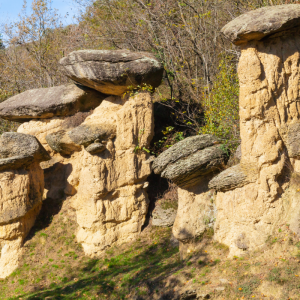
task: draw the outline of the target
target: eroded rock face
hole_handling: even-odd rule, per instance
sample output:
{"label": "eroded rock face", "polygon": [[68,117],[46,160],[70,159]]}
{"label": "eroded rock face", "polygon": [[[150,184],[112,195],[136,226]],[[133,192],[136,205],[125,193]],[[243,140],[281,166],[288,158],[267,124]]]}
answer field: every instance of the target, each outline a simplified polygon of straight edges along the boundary
{"label": "eroded rock face", "polygon": [[[140,232],[146,216],[148,205],[148,200],[146,189],[148,185],[146,181],[151,172],[150,165],[147,161],[149,157],[148,153],[139,149],[148,148],[153,134],[153,109],[150,94],[142,93],[128,99],[108,100],[104,101],[94,113],[82,124],[105,123],[110,120],[112,125],[116,125],[116,138],[106,140],[106,151],[92,155],[85,150],[80,163],[81,167],[79,178],[78,192],[74,198],[73,206],[76,210],[80,229],[77,236],[84,248],[86,253],[93,256],[111,246],[133,240]],[[102,114],[105,109],[106,113]]]}
{"label": "eroded rock face", "polygon": [[[217,216],[215,227],[215,239],[230,246],[230,255],[241,255],[247,250],[255,250],[263,246],[268,237],[272,234],[280,222],[289,223],[289,210],[295,205],[286,206],[283,200],[285,196],[284,190],[289,186],[289,171],[299,171],[298,147],[297,143],[298,135],[297,131],[299,120],[299,81],[300,37],[292,30],[287,30],[291,24],[298,25],[299,5],[285,6],[270,8],[267,14],[277,27],[270,28],[276,32],[280,29],[285,30],[282,34],[265,38],[261,41],[254,40],[242,45],[241,54],[238,70],[240,85],[240,98],[241,142],[242,156],[241,160],[242,172],[239,166],[225,171],[211,182],[210,187],[220,187],[216,197]],[[255,180],[239,180],[248,168],[257,172]],[[264,14],[260,14],[258,9],[256,22],[258,27],[266,21]],[[282,12],[282,28],[277,21],[281,18],[277,13],[277,9]],[[239,26],[231,30],[239,32]],[[244,20],[242,15],[239,20]],[[226,188],[231,189],[225,192]]]}
{"label": "eroded rock face", "polygon": [[73,115],[79,111],[88,111],[98,106],[106,96],[87,87],[71,84],[73,85],[64,85],[55,87],[29,90],[15,96],[1,103],[0,104],[0,116],[1,118],[17,122],[25,122],[34,119],[42,119],[51,118],[55,116],[68,116]]}
{"label": "eroded rock face", "polygon": [[35,137],[28,135],[17,133],[4,133],[0,139],[1,150],[0,151],[0,163],[1,167],[0,176],[0,246],[1,250],[0,259],[0,278],[4,278],[13,272],[18,266],[22,251],[22,244],[29,231],[33,225],[41,207],[44,187],[44,175],[39,163],[50,159],[51,158]]}
{"label": "eroded rock face", "polygon": [[[147,93],[141,93],[131,97],[108,97],[87,117],[73,126],[63,129],[63,120],[55,118],[43,121],[31,121],[21,126],[21,131],[34,133],[44,143],[49,142],[52,155],[52,160],[43,164],[46,186],[46,197],[53,198],[65,194],[73,196],[72,201],[72,207],[76,210],[79,229],[77,236],[78,240],[83,246],[87,254],[93,256],[98,254],[109,247],[133,240],[138,236],[144,223],[148,207],[148,198],[146,190],[148,185],[146,181],[151,172],[149,153],[140,149],[148,148],[154,132],[153,111],[151,96]],[[70,144],[80,146],[80,148],[70,149]],[[69,153],[66,157],[66,143]],[[56,149],[52,144],[57,145],[61,148]],[[64,146],[64,152],[60,151]],[[56,139],[53,143],[52,138]]]}
{"label": "eroded rock face", "polygon": [[252,40],[260,40],[270,35],[283,31],[290,30],[300,25],[300,4],[292,4],[286,5],[282,5],[265,7],[243,14],[226,25],[222,30],[223,34],[235,44],[237,45],[246,43]]}
{"label": "eroded rock face", "polygon": [[67,57],[60,60],[60,65],[67,76],[73,80],[79,83],[108,95],[121,95],[126,92],[127,92],[129,87],[135,88],[138,86],[149,85],[155,88],[159,86],[161,82],[163,73],[163,67],[152,54],[144,52],[131,52],[127,50],[117,50],[113,51],[103,50],[81,50],[70,53]]}
{"label": "eroded rock face", "polygon": [[175,207],[169,207],[165,204],[168,202],[163,202],[158,205],[156,205],[156,206],[152,213],[152,224],[153,226],[162,227],[170,227],[174,224],[177,212],[177,208]]}

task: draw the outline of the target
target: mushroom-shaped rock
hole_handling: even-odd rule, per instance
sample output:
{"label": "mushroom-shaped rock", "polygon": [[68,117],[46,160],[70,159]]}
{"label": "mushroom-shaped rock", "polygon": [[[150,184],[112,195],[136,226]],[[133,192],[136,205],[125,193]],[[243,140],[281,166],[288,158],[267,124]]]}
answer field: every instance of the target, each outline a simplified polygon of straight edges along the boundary
{"label": "mushroom-shaped rock", "polygon": [[117,50],[113,51],[105,50],[81,50],[70,53],[67,57],[60,60],[60,64],[66,75],[73,80],[81,84],[94,89],[102,93],[112,95],[121,95],[127,91],[128,91],[129,87],[134,88],[138,86],[147,85],[154,87],[154,88],[160,85],[163,73],[163,66],[152,54],[144,52],[131,52],[127,50]]}
{"label": "mushroom-shaped rock", "polygon": [[161,176],[173,181],[180,186],[190,185],[196,182],[198,178],[214,171],[219,170],[226,159],[226,155],[220,146],[217,138],[211,135],[202,135],[198,136],[190,137],[182,141],[181,141],[162,153],[154,160],[152,168],[156,174],[161,173]]}
{"label": "mushroom-shaped rock", "polygon": [[300,26],[300,4],[290,4],[288,5],[281,5],[269,7],[264,7],[244,14],[235,19],[223,27],[222,31],[225,36],[237,45],[253,40],[260,40],[269,35],[283,31],[290,30],[296,27]]}
{"label": "mushroom-shaped rock", "polygon": [[219,174],[210,181],[208,185],[210,189],[214,189],[218,191],[224,191],[231,190],[236,188],[241,187],[249,183],[257,181],[258,175],[257,168],[254,166],[239,164],[225,170]]}
{"label": "mushroom-shaped rock", "polygon": [[82,86],[72,84],[68,85],[64,85],[55,87],[29,90],[8,99],[0,104],[0,118],[18,122],[25,122],[34,119],[40,119],[51,118],[54,116],[69,116],[74,114],[79,111],[88,111],[98,106],[106,96],[92,89]]}
{"label": "mushroom-shaped rock", "polygon": [[38,162],[46,161],[51,159],[48,153],[34,136],[29,135],[20,133],[7,132],[2,135],[0,139],[0,170],[9,169],[18,169],[22,167],[26,167],[35,161]]}
{"label": "mushroom-shaped rock", "polygon": [[22,252],[21,248],[23,243],[24,239],[33,225],[41,207],[42,199],[44,188],[44,174],[38,163],[51,159],[46,151],[34,136],[18,133],[4,133],[0,139],[0,247],[1,251],[0,260],[0,278],[4,278],[14,271],[20,260]]}

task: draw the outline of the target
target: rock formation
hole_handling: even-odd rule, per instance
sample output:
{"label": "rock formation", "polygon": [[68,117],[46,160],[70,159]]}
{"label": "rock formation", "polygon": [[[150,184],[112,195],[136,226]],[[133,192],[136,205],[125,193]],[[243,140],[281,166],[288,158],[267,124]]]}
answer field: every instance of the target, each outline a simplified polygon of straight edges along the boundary
{"label": "rock formation", "polygon": [[162,201],[158,204],[156,204],[155,208],[152,213],[152,224],[153,226],[164,227],[170,227],[174,224],[177,213],[177,207],[173,207],[176,205],[170,205],[170,201]]}
{"label": "rock formation", "polygon": [[54,116],[62,116],[64,117],[73,115],[79,111],[87,111],[96,108],[106,96],[91,89],[82,86],[70,84],[56,87],[29,90],[23,93],[17,95],[9,99],[4,102],[0,103],[0,116],[1,118],[17,122],[25,122],[34,119],[48,119]]}
{"label": "rock formation", "polygon": [[208,185],[209,180],[222,169],[226,161],[226,156],[217,138],[211,135],[202,135],[198,136],[190,137],[184,140],[179,142],[158,156],[154,161],[152,167],[155,173],[175,182],[179,186],[178,191],[178,209],[173,228],[174,237],[180,241],[180,251],[182,257],[194,250],[196,240],[203,235],[208,226],[212,226],[214,219],[215,209],[213,203],[213,192],[209,190]]}
{"label": "rock formation", "polygon": [[[147,178],[151,172],[151,161],[148,149],[154,131],[152,95],[146,90],[123,95],[127,91],[151,85],[156,88],[162,80],[163,66],[149,53],[133,53],[129,51],[107,51],[85,50],[71,53],[60,62],[67,75],[84,86],[72,84],[53,88],[31,90],[15,96],[0,104],[0,117],[24,123],[18,128],[18,136],[35,136],[39,141],[38,145],[44,152],[33,152],[17,153],[8,157],[3,156],[0,162],[0,170],[8,168],[18,167],[16,175],[5,175],[3,181],[9,190],[18,184],[33,186],[30,191],[34,192],[39,183],[41,188],[36,193],[35,207],[23,196],[24,207],[10,206],[11,218],[2,220],[3,226],[3,241],[9,236],[10,240],[18,239],[19,245],[33,223],[40,206],[42,195],[47,198],[60,199],[66,196],[72,196],[72,206],[76,210],[78,225],[77,239],[82,244],[86,254],[93,256],[107,248],[136,238],[140,232],[146,216],[148,207]],[[12,270],[4,266],[6,261],[3,266],[2,276],[8,275]],[[21,223],[13,226],[12,222],[15,218]],[[8,246],[4,246],[2,253],[6,253]]]}
{"label": "rock formation", "polygon": [[238,72],[240,84],[240,109],[241,145],[242,156],[240,164],[224,171],[211,181],[209,186],[217,190],[216,202],[217,214],[215,228],[215,239],[230,246],[230,255],[241,255],[247,250],[253,250],[261,248],[269,236],[273,234],[276,226],[282,222],[286,224],[293,224],[294,231],[299,233],[299,210],[295,210],[297,201],[289,173],[300,171],[298,132],[300,121],[300,108],[299,104],[300,92],[299,66],[300,54],[300,5],[284,5],[259,9],[245,14],[234,20],[223,28],[223,33],[234,43],[241,46],[241,55],[238,68]]}
{"label": "rock formation", "polygon": [[0,278],[5,278],[17,268],[22,252],[21,248],[24,240],[33,225],[41,207],[44,187],[44,175],[39,163],[50,159],[49,155],[35,137],[19,133],[4,133],[0,139]]}
{"label": "rock formation", "polygon": [[152,54],[143,52],[132,52],[125,50],[117,50],[113,51],[103,50],[83,50],[70,53],[67,57],[61,59],[60,64],[65,74],[73,80],[85,86],[92,88],[105,94],[121,96],[130,89],[145,85],[156,87],[160,85],[162,79],[163,69],[161,65]]}

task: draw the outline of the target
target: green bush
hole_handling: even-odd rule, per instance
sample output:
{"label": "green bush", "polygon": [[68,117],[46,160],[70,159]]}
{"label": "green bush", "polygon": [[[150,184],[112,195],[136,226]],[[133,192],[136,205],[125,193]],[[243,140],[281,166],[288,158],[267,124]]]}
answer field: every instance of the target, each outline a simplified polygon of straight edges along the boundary
{"label": "green bush", "polygon": [[211,90],[204,98],[204,104],[205,112],[204,116],[205,124],[200,130],[199,134],[212,134],[220,138],[225,146],[232,150],[236,148],[240,142],[239,113],[239,84],[235,64],[231,62],[232,57],[226,57],[220,61],[219,68],[219,72]]}

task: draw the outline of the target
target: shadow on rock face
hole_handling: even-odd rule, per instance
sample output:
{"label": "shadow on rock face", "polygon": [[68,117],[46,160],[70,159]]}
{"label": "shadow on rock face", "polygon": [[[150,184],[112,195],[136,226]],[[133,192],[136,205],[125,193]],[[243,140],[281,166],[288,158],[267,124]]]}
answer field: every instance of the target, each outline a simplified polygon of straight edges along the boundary
{"label": "shadow on rock face", "polygon": [[167,179],[163,178],[159,175],[157,175],[152,172],[150,176],[148,178],[149,185],[147,190],[149,202],[148,212],[146,218],[145,222],[142,228],[142,230],[146,228],[149,225],[150,219],[152,215],[153,209],[154,211],[156,201],[168,190],[169,186]]}
{"label": "shadow on rock face", "polygon": [[57,163],[56,163],[52,166],[48,168],[44,169],[45,183],[45,189],[49,191],[47,192],[46,196],[46,199],[50,198],[51,199],[60,199],[64,197],[66,191],[70,191],[74,188],[68,183],[67,179],[70,174],[71,174],[73,169],[72,164],[68,163],[69,164],[64,164],[59,162]]}

